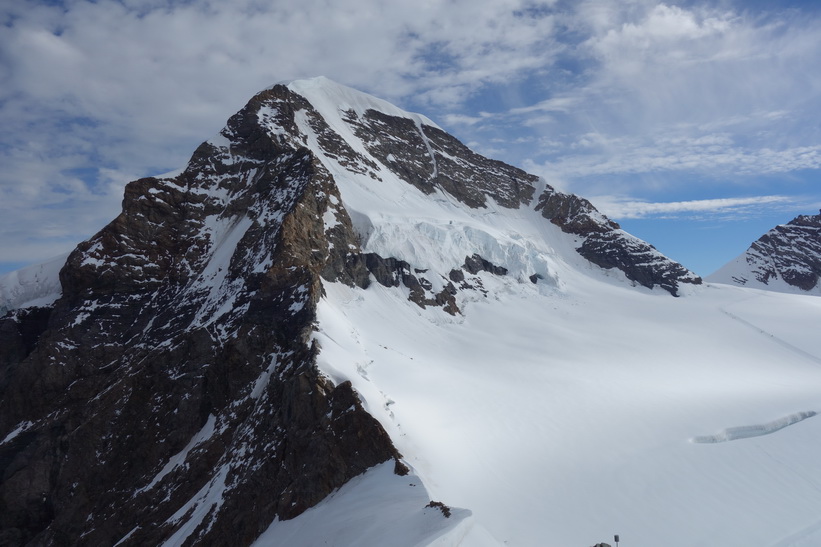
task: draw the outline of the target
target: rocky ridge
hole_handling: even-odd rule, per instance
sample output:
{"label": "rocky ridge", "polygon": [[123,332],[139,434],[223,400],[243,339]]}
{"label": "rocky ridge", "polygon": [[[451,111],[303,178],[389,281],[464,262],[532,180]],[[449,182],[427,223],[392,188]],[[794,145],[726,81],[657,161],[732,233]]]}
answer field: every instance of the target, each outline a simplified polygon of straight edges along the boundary
{"label": "rocky ridge", "polygon": [[537,197],[538,177],[476,154],[428,120],[323,79],[275,86],[256,95],[217,136],[198,147],[184,172],[172,178],[145,178],[127,184],[122,213],[100,232],[73,250],[59,274],[61,296],[50,305],[12,310],[0,322],[0,545],[250,544],[274,518],[293,518],[372,465],[394,459],[398,474],[407,471],[385,430],[364,408],[349,383],[334,384],[315,367],[319,346],[311,339],[324,282],[339,282],[364,289],[374,282],[404,290],[415,304],[459,315],[461,291],[483,292],[482,275],[507,276],[507,269],[478,254],[467,254],[441,272],[366,247],[367,237],[340,194],[340,178],[355,177],[377,187],[393,176],[432,199],[445,196],[465,208],[534,208],[579,243],[579,254],[602,268],[617,268],[635,283],[676,294],[679,283],[698,283],[700,279],[623,231],[582,199],[547,188]]}
{"label": "rocky ridge", "polygon": [[558,226],[565,232],[583,237],[583,242],[576,250],[580,255],[603,269],[617,269],[623,272],[626,278],[635,283],[648,288],[658,286],[677,296],[680,283],[701,284],[701,278],[659,252],[651,245],[622,230],[618,224],[599,213],[589,201],[571,194],[564,194],[548,188],[539,198],[536,208],[547,219]]}

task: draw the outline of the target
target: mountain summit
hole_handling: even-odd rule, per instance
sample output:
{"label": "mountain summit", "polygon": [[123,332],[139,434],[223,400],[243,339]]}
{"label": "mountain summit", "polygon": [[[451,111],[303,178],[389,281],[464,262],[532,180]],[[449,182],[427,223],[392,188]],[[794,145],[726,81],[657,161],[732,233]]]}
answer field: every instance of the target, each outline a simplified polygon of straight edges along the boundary
{"label": "mountain summit", "polygon": [[816,215],[801,215],[785,224],[776,226],[754,242],[744,253],[709,276],[709,282],[733,284],[778,291],[820,295],[821,289],[821,214]]}
{"label": "mountain summit", "polygon": [[[378,409],[366,404],[322,347],[320,302],[327,292],[344,286],[353,291],[382,290],[451,321],[463,321],[466,307],[494,299],[494,286],[561,297],[567,276],[584,276],[641,291],[675,295],[701,279],[613,223],[582,198],[557,191],[534,175],[475,153],[426,118],[323,78],[279,84],[257,94],[216,136],[198,147],[184,171],[174,177],[141,179],[127,184],[121,215],[70,254],[59,272],[59,286],[46,274],[6,277],[3,306],[11,310],[0,322],[0,526],[5,544],[139,545],[250,544],[273,522],[295,518],[366,470],[386,461],[397,477],[412,473],[381,421],[391,402]],[[413,529],[436,531],[444,514],[433,504]]]}

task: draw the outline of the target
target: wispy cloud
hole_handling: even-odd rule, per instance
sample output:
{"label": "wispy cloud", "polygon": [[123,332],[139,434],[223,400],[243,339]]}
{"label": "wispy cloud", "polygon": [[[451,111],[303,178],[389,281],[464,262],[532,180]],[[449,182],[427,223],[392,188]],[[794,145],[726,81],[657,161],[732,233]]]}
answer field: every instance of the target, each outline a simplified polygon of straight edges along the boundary
{"label": "wispy cloud", "polygon": [[[654,1],[585,0],[566,20],[580,40],[564,54],[565,65],[569,57],[576,67],[571,76],[546,91],[550,96],[524,106],[514,105],[492,122],[499,128],[505,115],[510,127],[527,127],[553,145],[535,149],[519,162],[581,194],[595,190],[600,176],[622,177],[619,183],[640,193],[644,178],[635,175],[658,173],[693,174],[689,179],[709,177],[711,184],[738,184],[740,178],[821,169],[821,74],[814,68],[821,60],[820,13],[786,10],[779,12],[745,11],[746,4],[694,2],[678,6]],[[669,187],[673,189],[686,177],[670,176]]]}
{"label": "wispy cloud", "polygon": [[536,112],[567,112],[579,104],[580,100],[578,97],[553,97],[530,106],[509,109],[509,114],[515,115],[528,114]]}
{"label": "wispy cloud", "polygon": [[680,217],[684,215],[695,215],[699,217],[721,215],[725,217],[730,216],[745,216],[756,210],[779,208],[795,208],[797,199],[787,196],[773,195],[749,197],[694,200],[670,202],[650,202],[610,196],[597,196],[592,199],[598,209],[608,216],[615,219],[634,219],[652,217]]}
{"label": "wispy cloud", "polygon": [[490,114],[480,112],[478,116],[471,116],[460,114],[444,114],[443,119],[444,123],[448,125],[465,126],[471,126],[486,120],[493,116]]}
{"label": "wispy cloud", "polygon": [[[532,169],[567,179],[599,175],[626,175],[644,173],[673,172],[685,172],[707,174],[714,178],[724,177],[728,180],[736,180],[739,175],[759,175],[783,173],[799,170],[821,168],[821,145],[805,146],[776,150],[768,148],[752,149],[718,141],[712,142],[713,136],[706,136],[693,139],[684,138],[674,139],[679,142],[661,140],[651,144],[636,142],[629,146],[629,139],[611,140],[602,139],[601,135],[591,134],[580,137],[570,148],[555,161],[532,165]],[[600,149],[583,155],[574,152],[594,148]]]}

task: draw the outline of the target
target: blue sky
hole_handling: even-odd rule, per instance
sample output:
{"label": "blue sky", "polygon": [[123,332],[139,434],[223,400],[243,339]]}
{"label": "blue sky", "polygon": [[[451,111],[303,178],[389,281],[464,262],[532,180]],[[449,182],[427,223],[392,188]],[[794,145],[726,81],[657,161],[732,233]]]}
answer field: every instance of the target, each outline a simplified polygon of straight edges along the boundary
{"label": "blue sky", "polygon": [[47,1],[24,0],[0,6],[0,242],[0,273],[65,252],[117,215],[125,182],[182,167],[198,144],[211,136],[257,91],[281,80],[322,75],[390,100],[401,107],[426,114],[480,153],[523,167],[561,189],[583,195],[627,230],[704,276],[738,255],[765,231],[800,214],[816,214],[821,206],[821,9],[818,2],[599,0],[422,0],[415,2],[360,0],[355,3],[296,0],[263,1],[83,0]]}

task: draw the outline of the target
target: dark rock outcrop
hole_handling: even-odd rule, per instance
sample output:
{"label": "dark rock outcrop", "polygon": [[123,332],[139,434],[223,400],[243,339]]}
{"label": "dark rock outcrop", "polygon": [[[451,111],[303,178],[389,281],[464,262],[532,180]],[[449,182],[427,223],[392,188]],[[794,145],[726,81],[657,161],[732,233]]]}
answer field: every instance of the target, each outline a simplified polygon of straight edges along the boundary
{"label": "dark rock outcrop", "polygon": [[759,238],[739,257],[708,278],[709,281],[748,285],[751,281],[756,282],[765,287],[772,285],[774,280],[780,279],[788,285],[807,292],[818,288],[821,277],[821,214],[816,215],[800,215],[786,224],[777,226]]}
{"label": "dark rock outcrop", "polygon": [[409,119],[392,116],[370,109],[360,119],[350,113],[347,118],[371,154],[401,178],[429,195],[437,187],[472,208],[484,207],[489,197],[505,207],[513,208],[531,203],[538,178],[510,165],[478,155],[452,136],[438,128]]}
{"label": "dark rock outcrop", "polygon": [[622,271],[627,279],[648,288],[658,286],[677,296],[680,283],[701,284],[701,278],[691,272],[678,263],[671,260],[660,253],[649,244],[621,230],[620,226],[597,211],[589,201],[574,195],[561,193],[549,187],[540,196],[536,209],[547,219],[567,233],[579,236],[582,240],[577,252],[592,263],[604,269],[615,268]]}
{"label": "dark rock outcrop", "polygon": [[463,268],[471,274],[476,274],[481,271],[486,271],[496,275],[502,276],[507,274],[507,269],[501,266],[497,266],[477,254],[465,258],[465,262]]}

